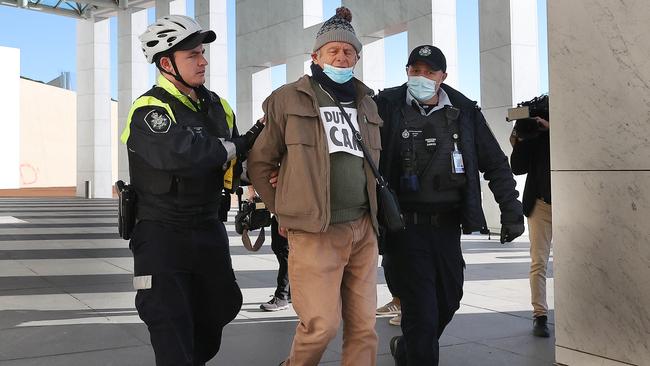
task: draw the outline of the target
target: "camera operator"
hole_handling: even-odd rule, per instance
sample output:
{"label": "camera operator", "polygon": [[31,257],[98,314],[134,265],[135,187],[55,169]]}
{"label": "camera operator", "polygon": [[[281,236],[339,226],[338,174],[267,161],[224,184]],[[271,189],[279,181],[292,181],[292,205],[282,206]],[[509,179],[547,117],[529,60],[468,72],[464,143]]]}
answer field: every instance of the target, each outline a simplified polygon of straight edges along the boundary
{"label": "camera operator", "polygon": [[[530,242],[531,267],[530,274],[531,300],[533,308],[533,335],[540,337],[549,337],[549,330],[547,324],[546,278],[547,266],[551,248],[552,234],[551,190],[550,179],[550,163],[549,120],[537,116],[517,121],[510,138],[513,149],[511,156],[511,164],[514,175],[528,174],[526,180],[523,196],[523,210],[528,222]],[[532,122],[536,122],[536,133],[522,133],[521,125],[531,126]],[[530,127],[526,127],[526,131],[531,131]]]}

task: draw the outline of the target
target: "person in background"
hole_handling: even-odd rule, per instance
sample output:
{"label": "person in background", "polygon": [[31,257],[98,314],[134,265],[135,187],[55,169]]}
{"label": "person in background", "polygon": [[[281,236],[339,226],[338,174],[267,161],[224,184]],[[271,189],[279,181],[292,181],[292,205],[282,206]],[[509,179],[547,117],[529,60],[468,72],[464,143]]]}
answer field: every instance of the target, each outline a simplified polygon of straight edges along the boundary
{"label": "person in background", "polygon": [[517,135],[515,128],[510,138],[513,149],[511,156],[512,171],[515,175],[528,174],[526,180],[523,196],[523,212],[527,217],[530,243],[531,268],[529,277],[533,310],[533,335],[540,337],[549,337],[548,320],[548,306],[546,298],[546,276],[552,241],[552,219],[551,194],[549,121],[541,117],[534,117],[538,127],[538,133],[525,138]]}

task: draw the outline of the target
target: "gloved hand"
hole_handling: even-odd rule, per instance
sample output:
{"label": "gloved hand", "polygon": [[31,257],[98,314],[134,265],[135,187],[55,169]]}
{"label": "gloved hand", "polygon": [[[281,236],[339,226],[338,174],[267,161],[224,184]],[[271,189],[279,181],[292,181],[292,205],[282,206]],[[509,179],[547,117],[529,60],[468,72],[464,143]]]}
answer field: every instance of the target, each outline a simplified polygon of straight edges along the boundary
{"label": "gloved hand", "polygon": [[249,144],[248,148],[250,149],[261,132],[265,125],[264,120],[264,118],[260,118],[244,135],[244,136]]}
{"label": "gloved hand", "polygon": [[523,234],[525,229],[523,223],[504,223],[501,228],[500,239],[501,244],[512,241],[516,238]]}
{"label": "gloved hand", "polygon": [[236,149],[236,156],[239,161],[243,161],[242,157],[244,157],[247,153],[251,146],[247,138],[243,135],[243,136],[234,137],[228,140],[234,144]]}
{"label": "gloved hand", "polygon": [[244,135],[233,138],[229,140],[236,146],[236,153],[237,157],[240,161],[244,160],[245,156],[252,146],[264,127],[264,123],[258,120],[249,131],[247,131]]}

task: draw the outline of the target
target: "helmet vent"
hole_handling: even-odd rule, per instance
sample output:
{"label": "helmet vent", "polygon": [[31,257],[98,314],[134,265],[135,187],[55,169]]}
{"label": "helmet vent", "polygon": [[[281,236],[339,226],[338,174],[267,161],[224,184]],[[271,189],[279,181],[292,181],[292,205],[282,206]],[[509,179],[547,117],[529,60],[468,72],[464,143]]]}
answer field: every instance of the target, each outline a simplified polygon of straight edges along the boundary
{"label": "helmet vent", "polygon": [[168,39],[167,40],[168,44],[169,42],[171,46],[171,42],[173,42],[178,38],[175,36],[173,36]]}
{"label": "helmet vent", "polygon": [[182,28],[185,29],[187,29],[184,25],[178,22],[173,22]]}
{"label": "helmet vent", "polygon": [[159,42],[158,40],[155,40],[147,42],[147,44],[146,44],[148,47],[152,47],[156,46]]}

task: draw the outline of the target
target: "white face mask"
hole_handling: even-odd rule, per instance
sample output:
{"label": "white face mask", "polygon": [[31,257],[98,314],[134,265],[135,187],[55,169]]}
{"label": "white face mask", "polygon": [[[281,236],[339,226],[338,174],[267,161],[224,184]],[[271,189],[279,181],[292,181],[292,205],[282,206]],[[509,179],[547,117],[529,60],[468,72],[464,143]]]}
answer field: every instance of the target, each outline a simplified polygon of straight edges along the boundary
{"label": "white face mask", "polygon": [[423,76],[409,76],[408,79],[407,85],[409,93],[417,100],[420,102],[424,102],[430,100],[436,93],[436,81],[427,78]]}

